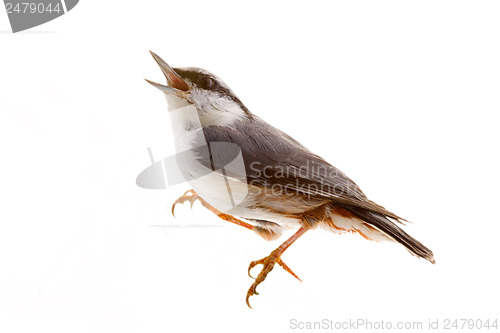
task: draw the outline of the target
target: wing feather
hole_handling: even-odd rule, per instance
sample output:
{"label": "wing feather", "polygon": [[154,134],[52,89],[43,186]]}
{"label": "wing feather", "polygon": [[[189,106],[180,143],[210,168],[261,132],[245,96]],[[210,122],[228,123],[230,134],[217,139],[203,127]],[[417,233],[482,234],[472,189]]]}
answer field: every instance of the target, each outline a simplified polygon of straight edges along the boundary
{"label": "wing feather", "polygon": [[251,120],[239,121],[230,127],[224,126],[211,126],[202,128],[206,142],[226,142],[236,144],[241,150],[245,166],[247,184],[270,187],[274,189],[278,188],[287,192],[292,191],[311,197],[324,198],[343,204],[363,208],[373,212],[379,213],[396,220],[405,220],[368,199],[358,186],[342,172],[309,150],[285,133],[273,127],[262,120],[254,116]]}

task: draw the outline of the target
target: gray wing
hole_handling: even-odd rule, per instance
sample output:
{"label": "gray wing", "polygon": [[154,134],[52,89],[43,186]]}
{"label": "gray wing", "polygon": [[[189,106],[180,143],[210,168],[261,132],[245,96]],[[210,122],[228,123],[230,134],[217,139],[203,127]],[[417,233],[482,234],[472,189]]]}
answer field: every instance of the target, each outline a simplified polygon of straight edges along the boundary
{"label": "gray wing", "polygon": [[397,220],[402,218],[369,200],[357,185],[342,172],[303,146],[285,133],[273,127],[262,120],[254,116],[254,119],[236,122],[233,127],[211,126],[203,128],[205,139],[208,144],[216,142],[223,142],[235,144],[239,147],[244,160],[247,183],[254,185],[271,187],[276,190],[277,188],[283,191],[300,193],[306,196],[329,199],[340,204],[359,207],[391,217]]}

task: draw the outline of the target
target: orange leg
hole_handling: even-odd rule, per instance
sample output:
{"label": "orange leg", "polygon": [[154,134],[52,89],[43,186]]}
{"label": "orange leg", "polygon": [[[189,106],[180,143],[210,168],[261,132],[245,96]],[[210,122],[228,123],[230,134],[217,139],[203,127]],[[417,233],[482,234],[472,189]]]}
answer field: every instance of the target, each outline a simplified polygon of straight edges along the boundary
{"label": "orange leg", "polygon": [[180,197],[173,203],[172,208],[172,214],[175,218],[174,212],[176,204],[181,204],[189,200],[192,208],[194,202],[198,199],[203,206],[211,211],[219,217],[224,220],[241,226],[253,231],[256,227],[253,225],[237,219],[230,215],[224,213],[218,210],[209,204],[197,195],[195,191],[191,189],[184,193],[184,195]]}
{"label": "orange leg", "polygon": [[[300,281],[301,281],[299,277],[281,260],[281,256],[286,249],[307,230],[301,227],[297,232],[272,252],[269,256],[259,260],[251,262],[248,269],[248,273],[251,278],[250,270],[257,265],[262,264],[263,268],[248,291],[246,298],[246,303],[250,308],[249,297],[253,295],[257,295],[256,287],[265,280],[269,272],[273,269],[275,264],[279,264],[282,268]],[[274,239],[279,237],[279,233],[272,236],[268,235],[269,231],[267,231],[261,227],[244,222],[228,214],[222,212],[213,207],[196,194],[195,190],[189,190],[180,197],[173,203],[172,209],[172,213],[174,216],[174,209],[177,204],[189,201],[191,205],[198,199],[202,205],[224,220],[241,226],[254,231],[260,235],[267,239]]]}
{"label": "orange leg", "polygon": [[247,305],[251,308],[249,301],[249,297],[254,295],[258,295],[256,287],[265,280],[269,272],[271,272],[277,262],[283,269],[301,281],[295,273],[281,260],[281,256],[286,249],[296,240],[308,230],[302,227],[288,239],[276,249],[272,251],[270,255],[264,258],[250,263],[248,271],[250,276],[250,270],[258,264],[262,264],[263,268],[251,286],[247,293],[246,300]]}

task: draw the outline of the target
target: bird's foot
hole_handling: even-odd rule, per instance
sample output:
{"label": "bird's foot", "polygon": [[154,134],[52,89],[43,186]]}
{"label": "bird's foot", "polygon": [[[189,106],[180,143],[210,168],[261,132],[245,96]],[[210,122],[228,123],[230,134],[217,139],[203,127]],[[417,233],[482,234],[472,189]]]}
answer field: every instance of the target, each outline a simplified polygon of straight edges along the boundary
{"label": "bird's foot", "polygon": [[300,281],[302,280],[281,260],[281,254],[284,252],[279,249],[276,249],[268,256],[262,259],[251,262],[248,269],[248,275],[253,278],[250,273],[250,270],[257,265],[262,264],[263,268],[251,286],[247,293],[246,300],[247,305],[251,308],[249,302],[249,298],[254,295],[258,295],[258,292],[256,291],[256,287],[265,280],[267,276],[273,269],[276,263],[280,265],[282,268]]}
{"label": "bird's foot", "polygon": [[172,208],[172,215],[175,217],[174,211],[177,204],[182,204],[186,202],[186,201],[190,202],[191,208],[192,208],[194,203],[196,200],[200,200],[200,198],[193,189],[187,191],[173,203]]}

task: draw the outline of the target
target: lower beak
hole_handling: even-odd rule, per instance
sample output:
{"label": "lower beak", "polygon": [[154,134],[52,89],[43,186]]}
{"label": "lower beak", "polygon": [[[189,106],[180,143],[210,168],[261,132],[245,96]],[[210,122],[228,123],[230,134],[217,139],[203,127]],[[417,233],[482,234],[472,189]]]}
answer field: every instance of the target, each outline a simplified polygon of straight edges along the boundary
{"label": "lower beak", "polygon": [[188,91],[189,91],[189,87],[186,83],[161,57],[150,51],[151,54],[159,66],[166,78],[168,86],[163,85],[146,79],[146,81],[152,85],[165,93],[173,94],[179,97],[185,97]]}

